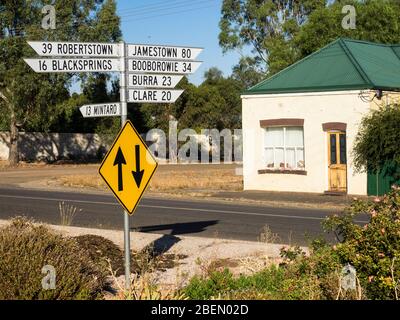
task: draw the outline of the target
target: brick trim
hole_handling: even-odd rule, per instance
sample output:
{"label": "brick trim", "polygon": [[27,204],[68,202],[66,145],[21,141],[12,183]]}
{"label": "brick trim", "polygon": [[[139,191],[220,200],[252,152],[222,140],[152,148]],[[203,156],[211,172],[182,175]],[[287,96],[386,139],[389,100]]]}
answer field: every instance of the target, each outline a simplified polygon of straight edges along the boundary
{"label": "brick trim", "polygon": [[323,131],[337,130],[340,131],[346,131],[347,127],[347,125],[346,123],[336,122],[329,122],[327,123],[323,123],[322,125]]}
{"label": "brick trim", "polygon": [[264,128],[268,127],[277,126],[304,126],[304,119],[297,119],[294,118],[290,119],[272,119],[260,120],[260,126]]}

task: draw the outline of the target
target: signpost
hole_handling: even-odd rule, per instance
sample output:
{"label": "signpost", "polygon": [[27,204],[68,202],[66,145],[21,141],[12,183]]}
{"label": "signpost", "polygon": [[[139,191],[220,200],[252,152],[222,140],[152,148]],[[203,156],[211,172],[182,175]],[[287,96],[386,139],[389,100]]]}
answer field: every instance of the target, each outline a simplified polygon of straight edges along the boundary
{"label": "signpost", "polygon": [[121,104],[119,103],[107,103],[103,104],[97,104],[85,105],[81,107],[80,106],[80,111],[83,117],[86,118],[102,117],[121,116],[122,112],[121,111]]}
{"label": "signpost", "polygon": [[183,77],[183,75],[172,75],[150,74],[140,74],[132,73],[128,75],[128,87],[141,88],[175,88],[180,81]]}
{"label": "signpost", "polygon": [[32,41],[28,41],[28,43],[35,51],[38,55],[43,56],[56,56],[85,57],[112,57],[119,58],[121,55],[121,48],[119,44],[111,43],[85,43],[63,42],[52,42]]}
{"label": "signpost", "polygon": [[98,59],[90,58],[84,58],[80,59],[76,58],[69,59],[24,59],[27,64],[37,73],[65,73],[88,72],[112,72],[121,71],[120,63],[119,59],[107,58]]}
{"label": "signpost", "polygon": [[185,90],[165,90],[143,89],[130,89],[128,92],[128,102],[132,102],[155,103],[174,103],[180,96]]}
{"label": "signpost", "polygon": [[128,62],[128,71],[135,73],[150,73],[173,74],[185,74],[185,75],[194,73],[200,66],[203,63],[199,61],[189,61],[191,62],[184,61],[162,60],[136,59],[129,59]]}
{"label": "signpost", "polygon": [[127,118],[127,102],[166,103],[175,103],[184,90],[172,90],[184,76],[195,72],[202,63],[198,61],[194,61],[203,49],[199,48],[153,45],[103,43],[55,42],[28,41],[28,43],[39,56],[58,58],[43,58],[23,59],[35,72],[42,73],[48,72],[55,73],[69,72],[73,73],[86,72],[120,72],[120,102],[88,105],[79,108],[84,118],[116,116],[121,116],[121,130],[99,168],[99,173],[124,208],[125,288],[130,290],[130,238],[129,215],[133,214],[158,165],[145,143]]}
{"label": "signpost", "polygon": [[147,58],[177,60],[195,60],[197,57],[203,50],[202,48],[197,48],[173,46],[149,45],[127,44],[128,50],[127,58]]}

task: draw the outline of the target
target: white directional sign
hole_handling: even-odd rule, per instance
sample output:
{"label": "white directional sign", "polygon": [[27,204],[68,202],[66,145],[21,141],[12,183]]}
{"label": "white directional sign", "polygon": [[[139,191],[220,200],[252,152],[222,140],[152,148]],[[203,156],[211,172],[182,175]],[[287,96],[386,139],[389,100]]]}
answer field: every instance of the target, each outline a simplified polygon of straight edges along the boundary
{"label": "white directional sign", "polygon": [[148,45],[128,44],[128,58],[153,58],[157,59],[180,60],[196,60],[197,56],[204,50],[201,48],[179,47],[175,46]]}
{"label": "white directional sign", "polygon": [[120,71],[120,59],[109,59],[105,58],[101,59],[72,59],[62,58],[60,59],[24,59],[27,64],[37,73],[53,73],[76,72],[107,72]]}
{"label": "white directional sign", "polygon": [[133,88],[174,88],[180,81],[183,77],[183,75],[168,75],[146,74],[128,74],[128,87]]}
{"label": "white directional sign", "polygon": [[137,59],[128,60],[128,72],[141,73],[181,74],[191,74],[195,72],[200,66],[202,62],[198,61],[192,61],[188,62],[184,61],[169,61],[157,60]]}
{"label": "white directional sign", "polygon": [[185,90],[163,90],[141,89],[130,89],[128,96],[128,102],[133,102],[156,103],[174,103]]}
{"label": "white directional sign", "polygon": [[52,42],[32,41],[28,41],[28,44],[41,56],[59,56],[82,57],[120,57],[121,53],[120,46],[119,44],[105,43],[85,43],[63,42]]}
{"label": "white directional sign", "polygon": [[81,114],[82,112],[83,117],[87,118],[96,117],[119,116],[121,116],[121,104],[119,103],[106,103],[102,104],[98,104],[86,105],[80,107]]}

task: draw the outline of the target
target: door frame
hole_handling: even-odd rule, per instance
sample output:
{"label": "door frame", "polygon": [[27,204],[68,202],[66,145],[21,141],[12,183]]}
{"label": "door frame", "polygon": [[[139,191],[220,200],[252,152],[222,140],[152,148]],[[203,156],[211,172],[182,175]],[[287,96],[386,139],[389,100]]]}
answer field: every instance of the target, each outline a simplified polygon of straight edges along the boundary
{"label": "door frame", "polygon": [[[324,193],[341,194],[348,194],[348,162],[347,149],[348,151],[347,144],[347,135],[346,130],[336,129],[330,129],[325,132],[327,138],[326,143],[328,155],[327,159],[328,181],[328,188],[326,192]],[[345,173],[346,171],[345,178],[345,183],[346,183],[345,187],[345,191],[336,190],[332,190],[331,181],[331,146],[330,135],[332,134],[336,134],[339,139],[337,139],[336,146],[336,151],[337,163],[346,166],[345,167]],[[346,162],[345,164],[341,164],[340,161],[340,134],[345,134],[346,152]]]}

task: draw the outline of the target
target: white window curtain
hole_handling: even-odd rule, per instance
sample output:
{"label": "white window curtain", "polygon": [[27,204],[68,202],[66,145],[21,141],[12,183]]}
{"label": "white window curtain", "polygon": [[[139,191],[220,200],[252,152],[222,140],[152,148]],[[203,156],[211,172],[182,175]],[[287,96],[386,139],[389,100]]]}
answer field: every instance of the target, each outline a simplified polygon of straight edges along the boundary
{"label": "white window curtain", "polygon": [[270,127],[265,129],[265,155],[264,153],[266,168],[285,169],[297,169],[295,170],[305,169],[304,156],[304,142],[303,127]]}

